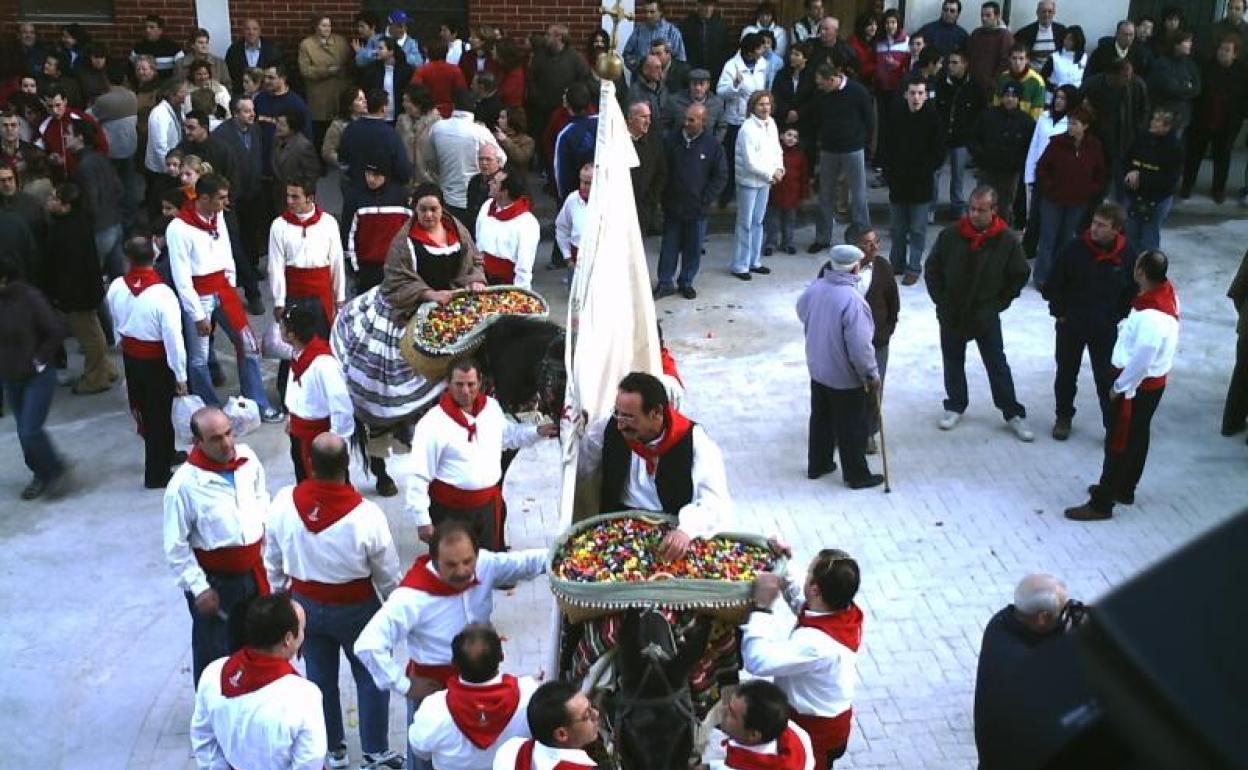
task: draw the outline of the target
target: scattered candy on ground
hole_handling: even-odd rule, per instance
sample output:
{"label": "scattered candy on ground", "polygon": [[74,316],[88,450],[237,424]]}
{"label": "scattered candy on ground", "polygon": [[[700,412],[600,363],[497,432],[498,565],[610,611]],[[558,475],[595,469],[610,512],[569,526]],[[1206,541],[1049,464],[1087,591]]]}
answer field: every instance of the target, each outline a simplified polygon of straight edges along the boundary
{"label": "scattered candy on ground", "polygon": [[760,573],[773,568],[775,558],[767,547],[747,544],[721,537],[706,540],[695,539],[684,557],[672,563],[660,563],[656,555],[660,543],[672,527],[666,524],[656,524],[634,518],[623,518],[599,524],[569,539],[556,558],[555,574],[560,578],[575,582],[637,582],[660,577],[705,579],[738,582],[750,582]]}
{"label": "scattered candy on ground", "polygon": [[517,289],[499,291],[488,291],[458,294],[445,304],[432,309],[420,324],[416,334],[417,343],[431,352],[440,353],[472,333],[489,317],[499,315],[542,315],[548,311],[542,299]]}

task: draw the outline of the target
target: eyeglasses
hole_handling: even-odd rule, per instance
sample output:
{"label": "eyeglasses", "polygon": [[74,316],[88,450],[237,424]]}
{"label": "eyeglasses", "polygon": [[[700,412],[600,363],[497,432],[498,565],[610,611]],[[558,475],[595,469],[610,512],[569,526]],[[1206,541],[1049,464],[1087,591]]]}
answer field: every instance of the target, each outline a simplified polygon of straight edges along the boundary
{"label": "eyeglasses", "polygon": [[596,721],[599,716],[598,710],[592,706],[589,706],[586,712],[582,715],[569,721],[571,725],[583,722]]}

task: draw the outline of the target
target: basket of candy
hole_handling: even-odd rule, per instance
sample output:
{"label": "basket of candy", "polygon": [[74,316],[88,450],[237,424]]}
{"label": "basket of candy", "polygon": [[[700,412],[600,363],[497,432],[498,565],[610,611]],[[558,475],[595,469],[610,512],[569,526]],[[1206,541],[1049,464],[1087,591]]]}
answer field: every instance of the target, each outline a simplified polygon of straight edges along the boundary
{"label": "basket of candy", "polygon": [[546,301],[538,294],[518,286],[492,286],[477,292],[457,291],[445,305],[429,301],[418,308],[403,336],[400,345],[402,355],[417,372],[430,379],[441,379],[456,358],[470,354],[484,342],[486,329],[500,318],[511,316],[547,318],[549,310]]}
{"label": "basket of candy", "polygon": [[662,562],[656,555],[663,537],[677,524],[676,516],[640,511],[628,511],[589,518],[574,525],[555,542],[550,551],[549,574],[552,591],[568,619],[574,623],[631,608],[658,605],[673,609],[690,609],[730,620],[740,619],[750,607],[753,580],[759,572],[784,570],[784,559],[772,553],[765,538],[754,534],[722,533],[712,538],[694,540],[683,557],[673,562]]}

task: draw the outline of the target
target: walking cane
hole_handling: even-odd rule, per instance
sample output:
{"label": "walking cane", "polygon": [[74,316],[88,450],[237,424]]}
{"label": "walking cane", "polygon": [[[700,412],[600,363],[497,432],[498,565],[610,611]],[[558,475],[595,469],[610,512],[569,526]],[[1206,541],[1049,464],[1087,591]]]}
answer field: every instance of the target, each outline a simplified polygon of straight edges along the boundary
{"label": "walking cane", "polygon": [[884,421],[882,411],[882,380],[880,384],[874,391],[874,394],[880,438],[879,447],[883,463],[884,489],[884,493],[891,493],[891,488],[888,459],[886,446]]}

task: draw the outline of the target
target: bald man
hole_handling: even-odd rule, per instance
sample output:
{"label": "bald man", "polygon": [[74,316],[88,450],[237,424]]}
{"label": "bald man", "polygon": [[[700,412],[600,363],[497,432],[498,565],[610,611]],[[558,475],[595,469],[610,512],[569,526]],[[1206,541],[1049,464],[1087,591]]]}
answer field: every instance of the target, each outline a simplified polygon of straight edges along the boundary
{"label": "bald man", "polygon": [[724,188],[728,178],[728,162],[722,143],[706,127],[707,109],[703,104],[692,104],[686,110],[682,128],[669,134],[665,143],[665,158],[668,175],[662,198],[663,214],[663,234],[658,269],[658,279],[654,294],[656,299],[673,294],[678,290],[687,300],[697,298],[693,283],[698,272],[707,218],[712,203]]}

